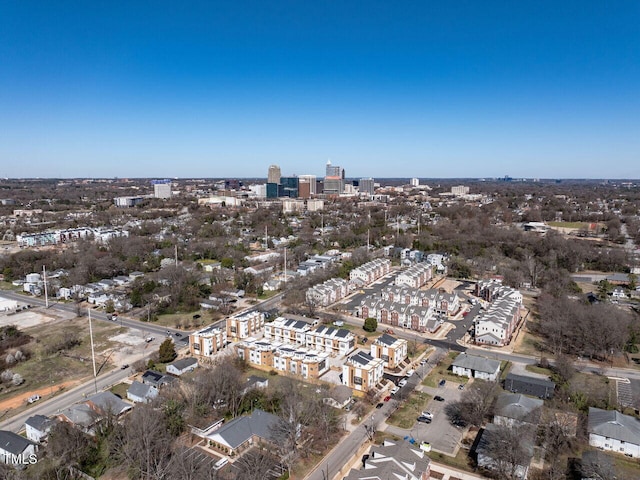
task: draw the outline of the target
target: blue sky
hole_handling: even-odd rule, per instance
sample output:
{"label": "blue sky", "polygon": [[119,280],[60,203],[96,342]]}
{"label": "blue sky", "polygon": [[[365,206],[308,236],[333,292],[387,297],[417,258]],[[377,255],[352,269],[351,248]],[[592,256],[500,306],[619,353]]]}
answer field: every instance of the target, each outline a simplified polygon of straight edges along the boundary
{"label": "blue sky", "polygon": [[0,2],[0,177],[265,177],[270,163],[280,164],[283,174],[323,174],[326,159],[344,167],[349,177],[455,177],[640,178],[640,3],[636,1],[484,1],[369,1],[91,2],[9,0]]}

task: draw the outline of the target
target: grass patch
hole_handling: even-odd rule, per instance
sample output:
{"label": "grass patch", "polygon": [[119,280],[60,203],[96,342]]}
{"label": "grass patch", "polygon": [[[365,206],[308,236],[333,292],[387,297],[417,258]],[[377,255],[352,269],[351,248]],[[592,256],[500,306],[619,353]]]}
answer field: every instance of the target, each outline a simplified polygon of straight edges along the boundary
{"label": "grass patch", "polygon": [[427,377],[422,381],[422,385],[436,388],[440,380],[443,379],[456,383],[467,383],[468,378],[456,375],[454,375],[450,369],[451,364],[458,354],[458,352],[449,352],[449,354],[441,359],[438,365],[434,367]]}
{"label": "grass patch", "polygon": [[540,346],[543,344],[542,339],[538,336],[531,333],[525,329],[519,335],[521,338],[514,347],[514,353],[516,353],[533,356],[539,356],[542,350]]}
{"label": "grass patch", "polygon": [[577,373],[572,378],[569,385],[569,392],[572,400],[579,410],[586,411],[589,406],[605,409],[617,406],[617,400],[616,383],[603,376],[583,373]]}
{"label": "grass patch", "polygon": [[[210,324],[222,318],[221,314],[217,312],[212,312],[200,310],[196,310],[198,311],[167,314],[163,314],[158,316],[156,321],[150,322],[156,325],[160,325],[166,327],[189,330],[194,329],[198,329]],[[192,317],[199,315],[201,316],[195,319]]]}
{"label": "grass patch", "polygon": [[111,387],[109,391],[113,393],[123,399],[127,399],[127,390],[129,389],[130,385],[125,383],[120,383]]}
{"label": "grass patch", "polygon": [[547,222],[548,225],[553,227],[570,228],[577,229],[584,228],[589,226],[589,223],[583,222]]}
{"label": "grass patch", "polygon": [[432,397],[430,395],[420,392],[413,392],[403,403],[401,407],[390,416],[387,423],[406,429],[411,428],[414,424],[416,419],[426,406],[428,402]]}
{"label": "grass patch", "polygon": [[525,369],[530,372],[548,376],[549,377],[551,377],[553,373],[550,369],[537,366],[538,365],[526,365]]}
{"label": "grass patch", "polygon": [[[451,467],[470,472],[474,472],[474,468],[472,460],[466,450],[461,448],[455,457],[446,455],[433,451],[425,453],[434,462],[443,464]],[[438,470],[436,465],[433,470]]]}

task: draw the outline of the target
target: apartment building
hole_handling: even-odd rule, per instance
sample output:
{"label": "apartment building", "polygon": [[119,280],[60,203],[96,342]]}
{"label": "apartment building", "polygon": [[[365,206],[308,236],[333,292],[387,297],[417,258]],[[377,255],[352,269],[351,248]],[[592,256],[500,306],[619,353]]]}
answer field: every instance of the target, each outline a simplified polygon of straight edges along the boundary
{"label": "apartment building", "polygon": [[307,301],[314,303],[316,305],[324,307],[336,302],[347,296],[348,292],[348,282],[345,280],[337,278],[333,278],[328,280],[321,284],[308,289],[306,293]]}
{"label": "apartment building", "polygon": [[233,316],[226,319],[226,329],[227,337],[234,341],[245,339],[250,337],[264,328],[264,313],[257,311],[252,311],[237,316]]}
{"label": "apartment building", "polygon": [[358,351],[347,359],[342,368],[342,378],[343,384],[358,391],[366,392],[375,387],[383,379],[383,360],[379,358],[375,358],[364,352]]}
{"label": "apartment building", "polygon": [[407,348],[408,344],[406,340],[393,337],[387,334],[383,334],[374,341],[371,345],[371,351],[370,355],[374,358],[382,359],[384,368],[393,370],[398,367],[407,357]]}
{"label": "apartment building", "polygon": [[381,277],[389,273],[391,269],[391,261],[388,259],[376,259],[354,269],[350,273],[350,282],[358,281],[365,285],[369,284]]}
{"label": "apartment building", "polygon": [[418,289],[427,283],[432,277],[432,268],[430,264],[424,263],[418,263],[398,275],[395,280],[395,286],[405,286]]}
{"label": "apartment building", "polygon": [[305,379],[317,379],[329,369],[328,353],[307,348],[303,346],[265,340],[246,340],[236,345],[236,350],[239,357],[256,367],[264,369],[273,369],[284,374]]}
{"label": "apartment building", "polygon": [[493,279],[479,282],[476,286],[476,294],[492,304],[484,312],[475,319],[475,343],[501,346],[508,345],[521,318],[522,300],[522,294],[517,290],[502,285],[500,280]]}
{"label": "apartment building", "polygon": [[314,330],[309,331],[305,333],[305,345],[309,348],[341,356],[345,356],[354,349],[356,343],[356,339],[354,334],[348,330],[321,325]]}
{"label": "apartment building", "polygon": [[312,329],[312,324],[308,322],[282,317],[278,317],[273,322],[265,324],[264,338],[274,342],[282,342],[297,345],[306,345],[306,333]]}
{"label": "apartment building", "polygon": [[190,353],[195,356],[208,357],[212,357],[220,350],[224,348],[227,342],[227,330],[216,327],[210,326],[195,332],[189,335],[189,343]]}

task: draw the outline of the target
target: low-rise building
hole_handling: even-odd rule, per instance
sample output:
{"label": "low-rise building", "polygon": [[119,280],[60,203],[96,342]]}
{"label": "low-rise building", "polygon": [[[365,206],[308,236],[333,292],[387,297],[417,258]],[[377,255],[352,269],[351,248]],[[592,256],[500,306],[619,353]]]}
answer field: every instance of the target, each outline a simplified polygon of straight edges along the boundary
{"label": "low-rise building", "polygon": [[134,381],[128,389],[127,392],[127,399],[135,403],[147,403],[156,398],[158,394],[158,390],[155,386]]}
{"label": "low-rise building", "polygon": [[362,465],[351,470],[344,480],[384,480],[388,479],[417,480],[429,480],[431,476],[431,463],[429,458],[423,450],[405,442],[394,442],[386,440],[380,445],[374,445],[370,447],[369,453],[362,457]]}
{"label": "low-rise building", "polygon": [[306,345],[306,333],[312,330],[312,324],[304,321],[283,317],[278,317],[272,322],[265,324],[264,338],[277,342],[282,342],[300,345]]}
{"label": "low-rise building", "polygon": [[634,417],[623,414],[615,410],[609,411],[591,407],[589,408],[588,423],[589,445],[608,451],[619,453],[635,458],[640,458],[640,420]]}
{"label": "low-rise building", "polygon": [[494,418],[493,422],[498,425],[510,426],[526,424],[537,425],[539,421],[542,407],[544,403],[542,400],[525,396],[521,394],[503,393],[498,397],[496,401]]}
{"label": "low-rise building", "polygon": [[407,349],[408,345],[407,340],[393,337],[385,333],[376,339],[371,345],[371,357],[382,359],[385,368],[390,369],[395,369],[407,358]]}
{"label": "low-rise building", "polygon": [[520,393],[537,397],[543,399],[549,399],[553,397],[555,388],[555,383],[547,379],[542,378],[518,375],[510,373],[505,377],[504,389],[514,393]]}
{"label": "low-rise building", "polygon": [[320,351],[336,354],[340,356],[345,356],[355,348],[356,340],[355,335],[349,330],[321,325],[315,329],[305,333],[305,343],[307,347]]}
{"label": "low-rise building", "polygon": [[264,328],[264,313],[259,311],[251,311],[240,315],[227,318],[226,323],[227,337],[235,341],[249,338]]}
{"label": "low-rise building", "polygon": [[355,390],[365,392],[369,391],[382,381],[383,377],[383,371],[384,367],[382,359],[376,358],[362,351],[358,351],[347,359],[342,368],[342,380],[343,384]]}
{"label": "low-rise building", "polygon": [[25,429],[27,438],[33,442],[37,443],[41,443],[45,441],[51,429],[55,424],[55,420],[42,415],[35,415],[28,418],[25,422]]}
{"label": "low-rise building", "polygon": [[191,354],[197,356],[206,357],[208,358],[213,356],[219,351],[225,347],[227,343],[227,333],[226,329],[222,329],[214,326],[210,326],[192,333],[189,337],[189,346]]}
{"label": "low-rise building", "polygon": [[485,380],[494,381],[499,377],[501,362],[496,360],[492,360],[485,357],[467,354],[466,351],[458,355],[452,363],[452,370],[455,375],[464,376],[470,378],[476,378]]}
{"label": "low-rise building", "polygon": [[166,372],[173,375],[180,376],[184,374],[192,371],[199,366],[196,358],[184,358],[183,359],[177,360],[172,363],[167,365]]}
{"label": "low-rise building", "polygon": [[418,289],[427,283],[432,277],[432,268],[430,264],[424,263],[418,263],[399,274],[395,280],[395,285],[400,286],[406,286]]}
{"label": "low-rise building", "polygon": [[11,431],[0,430],[0,462],[21,468],[20,467],[35,463],[37,459],[36,453],[37,449],[37,445],[21,436]]}
{"label": "low-rise building", "polygon": [[325,307],[340,300],[348,295],[349,290],[347,281],[343,279],[334,278],[328,280],[323,283],[310,288],[306,291],[306,297],[307,301],[315,305]]}

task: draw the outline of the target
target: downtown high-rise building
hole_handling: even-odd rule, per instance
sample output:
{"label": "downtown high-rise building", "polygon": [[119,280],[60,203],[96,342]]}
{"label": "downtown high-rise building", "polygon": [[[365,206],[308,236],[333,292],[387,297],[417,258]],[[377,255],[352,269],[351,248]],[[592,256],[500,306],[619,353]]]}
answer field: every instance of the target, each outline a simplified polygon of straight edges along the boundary
{"label": "downtown high-rise building", "polygon": [[171,185],[171,181],[167,179],[161,180],[154,180],[151,182],[154,188],[154,198],[166,199],[170,198],[172,194]]}
{"label": "downtown high-rise building", "polygon": [[326,172],[324,180],[324,194],[341,194],[344,190],[344,186],[345,172],[343,168],[339,166],[332,165],[330,159],[326,165]]}
{"label": "downtown high-rise building", "polygon": [[359,181],[358,189],[359,187],[359,192],[364,194],[373,195],[374,193],[374,179],[372,178],[362,178]]}
{"label": "downtown high-rise building", "polygon": [[268,171],[267,183],[271,183],[278,184],[280,183],[281,174],[281,170],[279,166],[277,165],[270,165]]}
{"label": "downtown high-rise building", "polygon": [[314,195],[315,195],[317,191],[316,186],[316,175],[301,175],[298,177],[299,181],[299,196],[303,198],[309,198]]}

